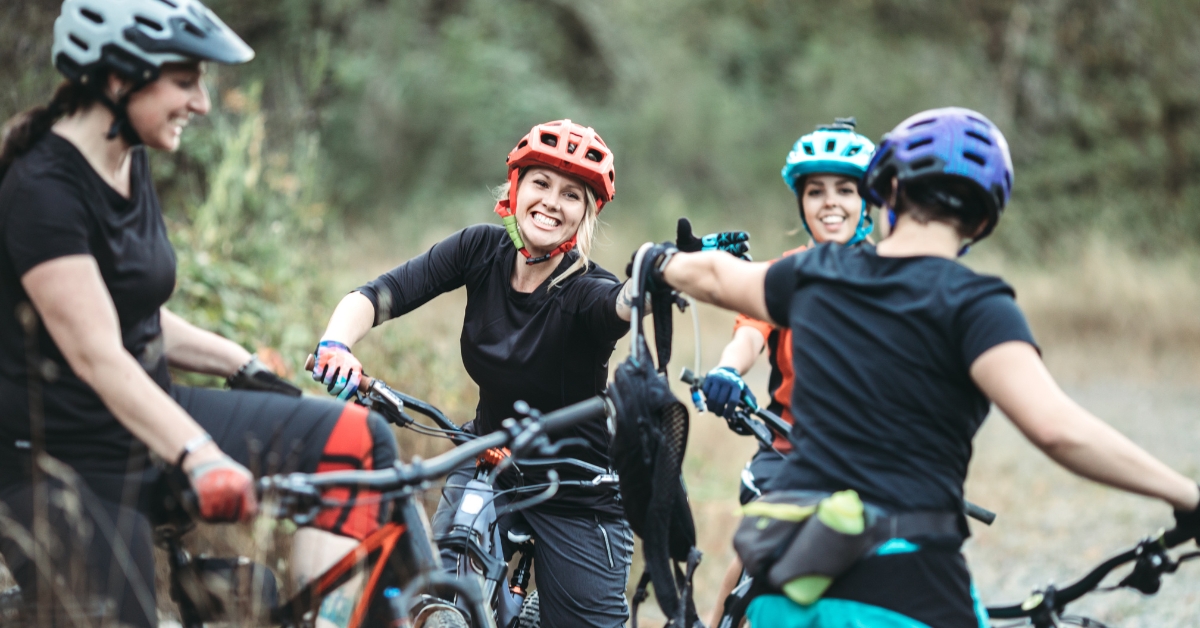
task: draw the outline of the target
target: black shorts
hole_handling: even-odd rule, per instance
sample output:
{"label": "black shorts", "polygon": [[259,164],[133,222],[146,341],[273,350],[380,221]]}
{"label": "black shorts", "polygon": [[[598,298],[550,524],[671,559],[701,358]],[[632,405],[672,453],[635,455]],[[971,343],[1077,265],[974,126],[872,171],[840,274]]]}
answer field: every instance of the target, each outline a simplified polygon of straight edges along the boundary
{"label": "black shorts", "polygon": [[[63,593],[70,591],[88,614],[114,613],[121,622],[134,626],[157,626],[151,527],[165,518],[170,485],[187,481],[159,470],[123,460],[87,461],[87,474],[76,474],[67,459],[51,466],[62,470],[49,481],[47,517],[53,540],[48,558],[54,569],[70,583]],[[210,434],[223,451],[258,475],[293,472],[312,472],[318,469],[326,443],[347,406],[342,402],[312,397],[297,398],[262,392],[213,390],[175,386],[171,396]],[[0,480],[0,500],[15,525],[0,530],[0,550],[28,602],[36,601],[37,578],[33,557],[23,552],[34,519],[32,486],[28,451],[15,453],[24,463],[7,464]],[[371,413],[369,422],[376,469],[393,464],[397,446],[384,419]],[[50,625],[72,625],[64,616],[53,617]]]}
{"label": "black shorts", "polygon": [[739,494],[740,503],[744,505],[759,497],[765,492],[770,480],[778,474],[778,470],[786,463],[786,458],[773,449],[761,447],[742,470]]}
{"label": "black shorts", "polygon": [[963,555],[956,550],[923,548],[911,553],[873,556],[859,562],[846,573],[836,579],[825,594],[824,598],[849,600],[885,608],[922,622],[933,628],[978,628],[980,621],[975,612],[976,601],[972,593],[970,575]]}

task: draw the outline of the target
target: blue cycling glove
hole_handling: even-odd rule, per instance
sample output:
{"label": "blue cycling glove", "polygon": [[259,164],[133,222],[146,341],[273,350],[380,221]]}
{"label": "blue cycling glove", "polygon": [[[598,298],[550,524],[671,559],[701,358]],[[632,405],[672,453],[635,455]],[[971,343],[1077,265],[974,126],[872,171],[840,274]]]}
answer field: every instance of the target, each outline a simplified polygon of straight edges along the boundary
{"label": "blue cycling glove", "polygon": [[720,250],[747,261],[751,261],[751,257],[748,252],[751,247],[748,243],[750,236],[746,231],[728,231],[705,235],[699,238],[694,235],[690,221],[686,218],[680,218],[677,227],[676,247],[683,252],[692,252]]}
{"label": "blue cycling glove", "polygon": [[727,419],[732,418],[737,407],[745,399],[756,408],[756,399],[735,369],[724,365],[709,371],[704,380],[703,388],[708,410]]}

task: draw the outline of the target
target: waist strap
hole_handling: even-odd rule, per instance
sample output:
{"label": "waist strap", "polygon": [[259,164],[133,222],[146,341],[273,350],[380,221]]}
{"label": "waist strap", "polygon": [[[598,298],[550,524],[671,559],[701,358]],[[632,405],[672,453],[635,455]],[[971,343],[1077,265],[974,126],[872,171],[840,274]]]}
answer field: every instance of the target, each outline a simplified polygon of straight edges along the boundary
{"label": "waist strap", "polygon": [[892,514],[881,517],[872,524],[869,533],[874,545],[895,538],[900,538],[933,546],[951,548],[958,548],[967,537],[962,528],[962,516],[958,513],[942,511],[919,511]]}

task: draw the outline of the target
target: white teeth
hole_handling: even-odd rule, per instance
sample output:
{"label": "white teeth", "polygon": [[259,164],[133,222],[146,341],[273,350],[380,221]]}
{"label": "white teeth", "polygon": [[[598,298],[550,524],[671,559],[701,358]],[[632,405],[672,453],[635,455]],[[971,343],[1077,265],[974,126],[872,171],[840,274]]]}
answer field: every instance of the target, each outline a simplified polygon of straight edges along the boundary
{"label": "white teeth", "polygon": [[827,216],[823,218],[822,217],[821,222],[827,225],[841,224],[845,222],[845,218],[840,216]]}
{"label": "white teeth", "polygon": [[561,223],[557,220],[540,213],[536,212],[532,214],[532,219],[538,224],[549,227],[556,227]]}

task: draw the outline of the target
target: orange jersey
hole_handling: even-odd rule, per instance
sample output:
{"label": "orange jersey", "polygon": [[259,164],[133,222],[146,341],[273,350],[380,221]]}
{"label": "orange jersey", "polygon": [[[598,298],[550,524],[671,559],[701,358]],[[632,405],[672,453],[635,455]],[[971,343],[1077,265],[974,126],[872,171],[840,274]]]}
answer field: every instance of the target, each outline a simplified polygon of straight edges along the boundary
{"label": "orange jersey", "polygon": [[[734,332],[743,327],[750,327],[760,332],[766,342],[771,369],[768,386],[771,400],[767,409],[780,415],[789,425],[795,422],[789,410],[794,380],[791,333],[789,328],[776,328],[773,324],[743,315],[738,315],[734,325]],[[785,453],[791,450],[791,444],[785,436],[775,435],[773,446],[780,451]],[[785,252],[779,259],[805,251],[810,247],[805,245]]]}

